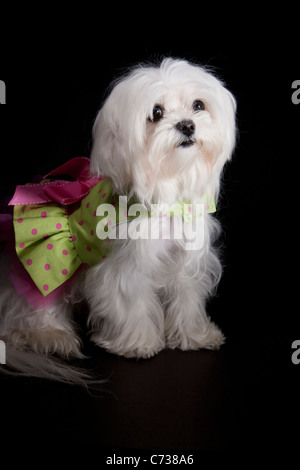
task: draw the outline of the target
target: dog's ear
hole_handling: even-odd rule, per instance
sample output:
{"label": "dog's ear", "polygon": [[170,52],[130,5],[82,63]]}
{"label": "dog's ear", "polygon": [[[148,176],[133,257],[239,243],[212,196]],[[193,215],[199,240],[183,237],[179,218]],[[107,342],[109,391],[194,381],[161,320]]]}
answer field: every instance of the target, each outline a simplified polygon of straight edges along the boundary
{"label": "dog's ear", "polygon": [[225,161],[230,160],[232,154],[235,147],[237,134],[236,121],[236,114],[237,106],[235,98],[231,92],[224,88],[224,105],[225,119],[224,117],[225,122],[224,126],[226,135],[225,134],[224,150],[226,154],[224,159]]}
{"label": "dog's ear", "polygon": [[225,164],[231,159],[235,147],[237,134],[236,121],[236,112],[237,106],[236,101],[232,93],[222,86],[216,90],[216,96],[218,93],[218,98],[216,102],[218,105],[218,113],[219,127],[221,140],[219,143],[212,168],[210,184],[208,190],[214,193],[215,202],[217,202],[219,194],[221,179]]}
{"label": "dog's ear", "polygon": [[147,111],[146,106],[148,103],[147,99],[145,105],[141,99],[144,95],[142,83],[138,83],[129,77],[123,77],[114,87],[99,112],[94,124],[93,131],[93,146],[91,154],[91,171],[98,176],[101,175],[111,178],[115,190],[119,193],[123,192],[133,185],[133,176],[140,165],[140,156],[144,151],[145,134],[146,134]]}
{"label": "dog's ear", "polygon": [[115,191],[122,192],[128,186],[130,178],[130,167],[124,146],[122,144],[122,138],[120,134],[120,124],[116,108],[115,110],[109,97],[98,114],[93,127],[93,146],[91,154],[91,172],[98,176],[102,175],[111,178]]}
{"label": "dog's ear", "polygon": [[219,108],[218,114],[220,123],[220,129],[222,129],[222,145],[220,154],[217,159],[216,166],[220,166],[221,169],[226,162],[226,161],[230,160],[235,147],[237,133],[236,122],[236,112],[237,106],[236,101],[232,93],[223,86],[221,86],[218,91],[219,91],[219,97],[217,101]]}

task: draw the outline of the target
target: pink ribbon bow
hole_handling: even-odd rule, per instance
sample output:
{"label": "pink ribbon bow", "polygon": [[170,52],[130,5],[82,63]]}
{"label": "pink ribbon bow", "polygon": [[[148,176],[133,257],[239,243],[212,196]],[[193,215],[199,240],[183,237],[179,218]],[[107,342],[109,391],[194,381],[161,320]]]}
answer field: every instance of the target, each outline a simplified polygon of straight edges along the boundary
{"label": "pink ribbon bow", "polygon": [[17,186],[14,195],[8,205],[21,205],[45,203],[53,201],[57,202],[63,205],[68,205],[78,201],[85,197],[89,193],[90,189],[103,179],[103,177],[94,177],[90,175],[90,160],[85,157],[75,157],[43,177],[46,178],[62,175],[67,175],[76,181],[61,180],[57,180],[36,184],[21,185]]}

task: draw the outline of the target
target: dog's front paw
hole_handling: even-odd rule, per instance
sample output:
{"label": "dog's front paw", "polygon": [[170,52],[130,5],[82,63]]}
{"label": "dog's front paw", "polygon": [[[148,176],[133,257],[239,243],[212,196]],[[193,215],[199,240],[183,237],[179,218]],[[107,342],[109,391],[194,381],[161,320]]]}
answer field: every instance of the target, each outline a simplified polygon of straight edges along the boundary
{"label": "dog's front paw", "polygon": [[154,340],[147,342],[147,340],[128,339],[121,343],[120,340],[108,340],[103,338],[100,334],[96,333],[92,335],[91,340],[97,345],[104,348],[109,352],[115,354],[128,358],[137,358],[147,359],[155,355],[164,348],[165,345],[163,340],[158,337]]}
{"label": "dog's front paw", "polygon": [[219,329],[213,322],[210,322],[205,324],[202,328],[196,327],[189,331],[178,331],[168,338],[167,339],[167,346],[172,349],[177,348],[184,350],[190,350],[205,349],[218,350],[225,341],[225,338],[223,334]]}
{"label": "dog's front paw", "polygon": [[163,346],[151,347],[143,346],[145,347],[138,347],[136,348],[123,353],[122,355],[127,358],[147,359],[159,353],[163,348]]}

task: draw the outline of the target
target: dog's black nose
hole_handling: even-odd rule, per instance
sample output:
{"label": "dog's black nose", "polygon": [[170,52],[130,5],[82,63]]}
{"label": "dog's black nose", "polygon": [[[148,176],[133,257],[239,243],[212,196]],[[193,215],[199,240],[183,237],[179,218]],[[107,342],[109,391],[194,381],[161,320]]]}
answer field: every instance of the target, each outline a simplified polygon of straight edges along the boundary
{"label": "dog's black nose", "polygon": [[185,135],[189,137],[195,132],[195,125],[193,121],[191,120],[183,120],[179,122],[178,122],[175,128]]}

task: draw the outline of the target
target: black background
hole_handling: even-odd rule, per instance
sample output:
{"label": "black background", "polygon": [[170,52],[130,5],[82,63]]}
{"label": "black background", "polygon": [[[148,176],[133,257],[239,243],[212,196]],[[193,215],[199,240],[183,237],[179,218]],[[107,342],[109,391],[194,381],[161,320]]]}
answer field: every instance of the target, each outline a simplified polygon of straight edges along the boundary
{"label": "black background", "polygon": [[206,15],[187,6],[163,13],[146,4],[144,10],[94,9],[84,13],[79,7],[65,15],[45,9],[34,20],[30,13],[18,11],[18,21],[11,17],[11,26],[2,35],[3,52],[0,62],[0,79],[6,82],[8,103],[0,108],[1,129],[0,148],[2,164],[1,179],[1,197],[11,193],[15,184],[27,183],[35,174],[45,174],[72,157],[89,154],[91,149],[91,128],[108,84],[127,67],[141,61],[155,60],[163,56],[182,57],[214,68],[238,100],[237,123],[239,132],[236,150],[224,173],[223,188],[218,212],[223,228],[222,241],[224,272],[216,297],[208,304],[209,314],[225,333],[227,344],[221,353],[196,353],[164,352],[148,362],[127,361],[96,350],[98,374],[112,374],[112,384],[106,387],[118,396],[118,405],[108,399],[88,398],[84,392],[64,386],[36,380],[4,380],[2,390],[13,414],[21,416],[34,435],[41,422],[46,433],[108,445],[107,456],[112,449],[188,449],[198,450],[243,447],[256,448],[265,446],[267,442],[292,448],[296,440],[293,426],[300,422],[298,400],[300,367],[291,363],[291,343],[300,337],[297,276],[298,270],[297,186],[300,110],[291,100],[293,81],[300,78],[299,53],[294,22],[295,11],[262,17],[261,12],[235,11],[235,19],[219,10]]}

